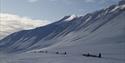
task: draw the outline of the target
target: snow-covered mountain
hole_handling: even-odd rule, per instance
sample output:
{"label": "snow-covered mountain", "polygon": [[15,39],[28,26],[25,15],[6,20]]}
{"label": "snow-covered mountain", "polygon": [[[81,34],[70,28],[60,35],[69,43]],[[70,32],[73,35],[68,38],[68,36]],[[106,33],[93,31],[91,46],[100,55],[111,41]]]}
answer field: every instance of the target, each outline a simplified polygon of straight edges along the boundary
{"label": "snow-covered mountain", "polygon": [[89,13],[84,16],[77,16],[73,15],[69,16],[65,16],[65,17],[58,21],[43,27],[39,27],[35,29],[29,30],[23,30],[12,34],[8,36],[0,41],[0,50],[3,51],[11,52],[14,51],[25,51],[35,49],[39,49],[56,45],[58,46],[61,43],[60,47],[61,46],[70,46],[71,44],[78,43],[76,44],[80,43],[76,41],[83,40],[84,43],[87,43],[86,40],[88,41],[89,40],[90,42],[88,43],[94,43],[93,41],[91,42],[91,40],[104,40],[102,39],[108,40],[113,38],[117,38],[117,37],[121,40],[116,39],[116,41],[120,41],[121,43],[125,41],[124,39],[125,35],[124,31],[125,25],[125,6],[124,0],[123,1],[116,5],[113,5],[107,8],[98,11],[92,12],[94,13]]}
{"label": "snow-covered mountain", "polygon": [[[58,21],[43,27],[39,27],[31,30],[23,30],[19,32],[14,33],[1,40],[0,41],[0,53],[7,52],[20,52],[27,51],[24,53],[15,55],[15,53],[14,53],[11,55],[4,56],[0,56],[0,62],[5,63],[50,63],[84,63],[82,62],[89,63],[124,63],[125,61],[125,0],[121,0],[118,4],[107,7],[109,8],[102,9],[98,11],[92,12],[94,13],[89,13],[84,16],[77,16],[73,15],[69,16],[65,16],[65,17]],[[88,53],[97,55],[98,53],[102,53],[102,58],[85,57],[81,55],[84,53]],[[61,52],[59,53],[67,52],[67,55],[60,54],[56,54],[57,51]],[[42,51],[48,51],[48,53],[35,53]]]}

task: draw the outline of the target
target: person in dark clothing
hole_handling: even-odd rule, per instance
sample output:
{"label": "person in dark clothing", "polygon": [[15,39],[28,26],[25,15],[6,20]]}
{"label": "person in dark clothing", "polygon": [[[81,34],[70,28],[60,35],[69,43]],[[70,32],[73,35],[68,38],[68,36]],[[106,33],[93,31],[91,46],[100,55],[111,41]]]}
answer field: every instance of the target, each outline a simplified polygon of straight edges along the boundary
{"label": "person in dark clothing", "polygon": [[65,55],[68,53],[64,52],[64,56]]}
{"label": "person in dark clothing", "polygon": [[102,56],[102,54],[100,52],[98,57],[101,58]]}
{"label": "person in dark clothing", "polygon": [[90,56],[89,52],[87,55],[88,56]]}
{"label": "person in dark clothing", "polygon": [[56,52],[56,54],[59,54],[59,52]]}

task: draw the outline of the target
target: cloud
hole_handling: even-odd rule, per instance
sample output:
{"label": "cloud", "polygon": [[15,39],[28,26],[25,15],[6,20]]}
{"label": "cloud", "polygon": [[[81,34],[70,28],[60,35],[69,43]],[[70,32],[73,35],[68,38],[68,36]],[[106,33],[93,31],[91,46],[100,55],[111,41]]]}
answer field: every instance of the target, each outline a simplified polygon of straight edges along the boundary
{"label": "cloud", "polygon": [[14,32],[22,30],[32,29],[37,27],[44,26],[50,23],[49,21],[45,20],[34,20],[26,17],[22,17],[17,15],[5,13],[0,13],[0,39]]}
{"label": "cloud", "polygon": [[39,1],[37,0],[28,0],[28,2],[33,3]]}

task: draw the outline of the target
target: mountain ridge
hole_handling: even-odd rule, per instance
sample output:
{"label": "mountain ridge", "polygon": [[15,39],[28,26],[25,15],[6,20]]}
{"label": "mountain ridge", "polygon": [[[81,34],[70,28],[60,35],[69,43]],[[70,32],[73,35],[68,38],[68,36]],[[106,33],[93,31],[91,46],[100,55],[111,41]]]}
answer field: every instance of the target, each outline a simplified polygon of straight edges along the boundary
{"label": "mountain ridge", "polygon": [[[117,5],[113,5],[109,7],[108,8],[93,12],[94,13],[89,13],[84,16],[76,16],[78,17],[73,16],[72,19],[68,19],[69,18],[72,16],[65,16],[65,17],[58,21],[53,23],[46,26],[40,27],[30,30],[25,30],[18,32],[12,34],[1,40],[0,41],[0,50],[8,52],[23,51],[31,50],[35,49],[44,48],[51,46],[57,43],[63,42],[63,39],[62,38],[68,38],[67,41],[68,39],[68,41],[72,40],[72,41],[80,39],[81,37],[77,38],[79,37],[75,36],[75,35],[70,38],[69,39],[68,36],[69,35],[73,33],[76,33],[80,31],[81,33],[79,34],[85,33],[81,36],[85,37],[99,29],[100,27],[104,26],[104,25],[112,20],[118,16],[124,13],[125,9],[125,4],[123,2],[125,1],[123,0]],[[70,21],[65,20],[67,19]]]}

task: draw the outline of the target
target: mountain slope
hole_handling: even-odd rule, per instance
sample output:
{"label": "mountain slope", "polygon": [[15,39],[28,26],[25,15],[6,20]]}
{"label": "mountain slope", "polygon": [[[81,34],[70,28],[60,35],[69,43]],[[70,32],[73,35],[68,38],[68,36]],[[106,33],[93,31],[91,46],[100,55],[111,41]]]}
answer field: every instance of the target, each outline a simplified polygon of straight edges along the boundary
{"label": "mountain slope", "polygon": [[[121,2],[117,5],[113,5],[108,8],[104,9],[91,13],[88,14],[84,16],[66,16],[60,20],[56,22],[43,27],[39,27],[35,29],[29,30],[25,30],[18,32],[12,34],[1,40],[0,41],[0,50],[3,51],[8,52],[21,51],[25,51],[42,48],[49,47],[55,47],[59,45],[61,46],[69,46],[74,45],[74,43],[78,43],[77,42],[77,40],[81,39],[80,40],[84,41],[84,39],[88,39],[90,41],[87,43],[91,43],[90,40],[96,40],[101,40],[100,35],[102,35],[102,37],[108,37],[108,34],[106,36],[105,33],[107,33],[112,34],[111,37],[115,37],[116,32],[114,31],[118,30],[121,33],[120,31],[122,29],[124,30],[125,25],[123,24],[125,19],[124,20],[125,12],[125,4],[123,2],[125,1]],[[123,25],[118,25],[117,22],[114,24],[116,24],[115,27],[118,28],[111,33],[109,32],[112,32],[107,30],[111,29],[115,29],[114,28],[110,28],[111,26],[105,29],[102,28],[106,26],[106,24],[107,24],[111,22],[115,22],[117,20],[119,20],[118,24],[122,24]],[[96,33],[96,35],[94,35],[94,38],[92,38],[90,39],[91,35],[95,34]],[[103,30],[103,34],[101,34],[97,33],[97,31],[101,32]],[[96,38],[95,38],[97,35],[98,39]],[[124,32],[123,35],[122,37],[124,37]],[[114,25],[110,24],[114,27]],[[105,30],[108,32],[104,32]],[[121,26],[120,30],[118,29],[120,28]],[[86,43],[88,42],[86,41],[85,41]],[[82,42],[78,42],[79,43],[81,43]],[[61,42],[61,45],[60,44]],[[65,45],[62,45],[63,44]]]}
{"label": "mountain slope", "polygon": [[[66,16],[57,22],[50,24],[46,26],[30,30],[25,30],[18,32],[12,34],[0,41],[0,62],[5,63],[84,63],[124,63],[125,61],[125,0],[121,0],[118,5],[113,5],[109,7],[96,12],[90,13],[84,16]],[[101,52],[102,56],[101,58],[92,57],[88,57],[81,55],[84,54],[89,54],[98,55],[99,52],[100,54]],[[6,55],[1,54],[1,52],[13,52],[13,54],[4,54]],[[14,52],[20,52],[20,51],[23,53],[17,54]],[[68,54],[64,54],[65,51]],[[59,54],[56,53],[59,52]]]}

